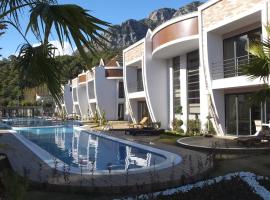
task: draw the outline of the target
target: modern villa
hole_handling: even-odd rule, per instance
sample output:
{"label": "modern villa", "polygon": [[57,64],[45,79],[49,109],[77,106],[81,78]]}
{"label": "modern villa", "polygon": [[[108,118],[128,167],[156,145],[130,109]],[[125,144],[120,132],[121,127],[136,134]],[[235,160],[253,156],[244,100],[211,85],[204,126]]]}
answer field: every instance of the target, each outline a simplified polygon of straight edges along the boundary
{"label": "modern villa", "polygon": [[92,69],[87,71],[87,98],[90,117],[94,117],[96,111],[100,118],[105,111],[106,119],[109,120],[126,120],[127,118],[125,111],[125,97],[123,83],[123,69],[120,64],[117,56],[106,63],[101,58],[100,64]]}
{"label": "modern villa", "polygon": [[154,31],[149,30],[144,38],[123,51],[124,75],[125,90],[131,118],[134,122],[140,121],[143,117],[148,116],[152,122],[161,122],[162,128],[171,128],[172,122],[175,118],[183,120],[183,130],[187,130],[188,120],[199,117],[203,130],[206,126],[208,117],[212,117],[213,124],[220,135],[242,135],[255,133],[255,120],[260,120],[267,123],[270,118],[270,109],[267,103],[249,106],[248,96],[262,87],[263,82],[259,80],[251,80],[241,74],[241,66],[249,61],[250,56],[247,50],[251,40],[265,36],[265,31],[261,28],[267,24],[267,15],[268,7],[265,1],[224,1],[212,0],[202,5],[197,12],[174,18],[157,27]]}
{"label": "modern villa", "polygon": [[218,134],[223,135],[242,135],[255,133],[255,119],[267,123],[270,119],[270,109],[267,102],[257,105],[250,105],[248,99],[251,94],[262,87],[263,82],[259,80],[251,80],[241,73],[241,66],[249,61],[250,57],[247,49],[251,40],[263,38],[267,35],[262,27],[267,24],[268,4],[261,0],[247,2],[223,0],[211,0],[199,7],[198,11],[174,18],[164,23],[153,30],[148,30],[144,38],[123,50],[123,69],[116,61],[112,64],[105,63],[101,60],[100,65],[92,70],[84,72],[72,81],[73,111],[79,115],[93,117],[96,111],[100,117],[103,110],[109,120],[127,119],[124,113],[128,113],[132,122],[137,124],[143,117],[148,117],[148,122],[160,122],[162,128],[168,129],[172,128],[172,122],[176,119],[181,119],[183,123],[182,129],[186,131],[190,120],[199,119],[201,123],[201,128],[206,129],[208,119],[210,118]]}
{"label": "modern villa", "polygon": [[[92,119],[96,114],[101,118],[104,111],[107,120],[127,120],[127,115],[125,111],[125,97],[123,80],[123,69],[120,64],[117,56],[106,63],[101,58],[100,64],[92,69],[82,73],[72,80],[72,86],[73,112],[81,116],[83,119],[91,117]],[[64,96],[67,96],[66,92],[70,92],[65,90],[64,92]]]}

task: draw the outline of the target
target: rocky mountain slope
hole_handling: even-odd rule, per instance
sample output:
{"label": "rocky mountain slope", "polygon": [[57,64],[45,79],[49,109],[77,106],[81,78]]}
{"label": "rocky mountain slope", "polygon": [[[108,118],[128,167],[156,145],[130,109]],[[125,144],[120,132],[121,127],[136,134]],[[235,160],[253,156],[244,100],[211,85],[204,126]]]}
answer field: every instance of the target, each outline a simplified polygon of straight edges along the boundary
{"label": "rocky mountain slope", "polygon": [[154,30],[153,29],[166,21],[178,16],[186,14],[192,12],[197,11],[197,7],[204,3],[199,1],[195,1],[191,3],[179,8],[178,10],[170,8],[162,8],[154,11],[146,18],[139,20],[130,19],[124,22],[120,25],[115,25],[109,29],[112,35],[106,34],[106,38],[110,41],[108,45],[109,48],[117,49],[121,49],[131,45],[144,37],[148,29]]}

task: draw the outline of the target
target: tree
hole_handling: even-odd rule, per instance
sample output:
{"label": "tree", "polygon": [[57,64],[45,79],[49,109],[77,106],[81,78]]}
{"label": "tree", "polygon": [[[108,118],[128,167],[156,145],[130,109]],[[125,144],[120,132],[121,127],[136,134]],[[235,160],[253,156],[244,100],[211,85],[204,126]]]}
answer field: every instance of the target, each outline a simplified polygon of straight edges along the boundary
{"label": "tree", "polygon": [[264,84],[262,88],[253,95],[251,99],[252,103],[260,103],[270,99],[270,88],[269,86],[270,68],[270,26],[266,27],[265,28],[268,36],[266,39],[260,40],[259,39],[252,41],[251,42],[249,46],[249,50],[248,50],[251,55],[250,58],[249,63],[242,68],[243,73],[248,76],[251,80],[258,79],[262,80]]}
{"label": "tree", "polygon": [[[60,76],[61,72],[55,54],[56,47],[49,43],[49,38],[53,31],[55,32],[61,44],[62,48],[64,47],[64,42],[68,41],[71,45],[73,41],[84,60],[88,61],[87,52],[95,53],[97,47],[103,47],[106,40],[103,36],[102,32],[107,32],[105,28],[111,25],[89,14],[88,11],[74,4],[67,4],[59,5],[56,0],[1,0],[0,5],[0,24],[11,26],[15,28],[25,41],[25,44],[19,46],[19,54],[15,60],[15,64],[18,68],[21,79],[25,81],[29,86],[36,86],[42,84],[46,84],[51,94],[57,103],[60,103],[62,96]],[[28,32],[32,32],[40,45],[34,47],[27,39]],[[27,15],[24,13],[30,13],[25,17],[29,17],[27,28],[26,26],[24,31],[21,25],[21,15]]]}
{"label": "tree", "polygon": [[[0,36],[4,34],[4,31],[2,31],[6,29],[6,25],[1,23],[0,24]],[[1,54],[0,57],[2,56]],[[1,49],[1,48],[0,47],[0,49]]]}

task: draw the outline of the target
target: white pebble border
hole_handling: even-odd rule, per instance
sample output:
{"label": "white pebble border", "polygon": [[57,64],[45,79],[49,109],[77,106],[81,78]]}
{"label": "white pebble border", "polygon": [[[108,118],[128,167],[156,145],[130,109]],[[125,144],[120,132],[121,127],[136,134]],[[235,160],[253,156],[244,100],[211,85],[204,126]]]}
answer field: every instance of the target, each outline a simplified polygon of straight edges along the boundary
{"label": "white pebble border", "polygon": [[[270,198],[270,193],[265,187],[260,185],[257,181],[257,180],[268,179],[268,177],[258,176],[256,174],[249,172],[236,172],[234,173],[230,173],[224,176],[219,176],[215,178],[197,182],[197,183],[185,185],[180,187],[175,188],[157,192],[153,193],[152,197],[156,197],[159,195],[171,195],[178,192],[187,192],[194,188],[203,188],[203,187],[221,182],[223,180],[230,180],[235,177],[239,176],[242,180],[248,184],[253,191],[263,199],[265,200],[269,200]],[[139,196],[139,198],[148,199],[148,195],[147,194],[143,194]],[[122,200],[131,200],[136,199],[132,197],[128,197],[126,198],[122,198]]]}

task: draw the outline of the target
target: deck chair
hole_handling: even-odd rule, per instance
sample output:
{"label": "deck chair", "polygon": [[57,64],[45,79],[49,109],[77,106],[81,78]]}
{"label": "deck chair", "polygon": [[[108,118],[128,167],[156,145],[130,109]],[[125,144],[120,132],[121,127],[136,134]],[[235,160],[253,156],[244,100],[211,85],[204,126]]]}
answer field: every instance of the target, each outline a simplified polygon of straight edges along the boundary
{"label": "deck chair", "polygon": [[252,145],[261,143],[263,140],[267,140],[269,143],[269,137],[270,139],[269,134],[270,134],[269,132],[269,128],[268,130],[266,129],[267,130],[263,130],[257,131],[254,135],[246,136],[242,136],[236,139],[238,144],[241,144],[247,146],[252,146]]}
{"label": "deck chair", "polygon": [[146,124],[148,120],[148,117],[143,117],[141,121],[138,123],[129,124],[129,128],[143,128]]}
{"label": "deck chair", "polygon": [[261,131],[262,127],[262,121],[260,120],[254,120],[255,125],[256,129],[256,133],[260,131]]}

